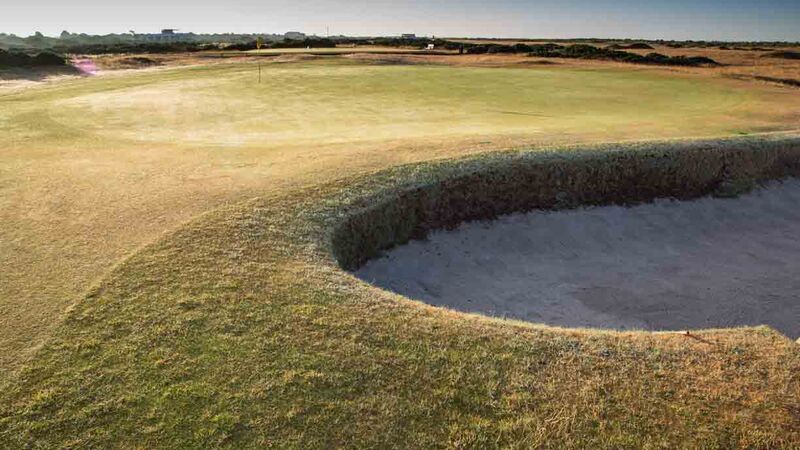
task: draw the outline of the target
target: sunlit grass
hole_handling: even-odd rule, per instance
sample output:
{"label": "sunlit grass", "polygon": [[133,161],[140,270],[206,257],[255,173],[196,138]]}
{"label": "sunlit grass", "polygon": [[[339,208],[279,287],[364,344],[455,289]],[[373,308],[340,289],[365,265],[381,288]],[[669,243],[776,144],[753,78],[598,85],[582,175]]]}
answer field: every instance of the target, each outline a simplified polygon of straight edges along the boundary
{"label": "sunlit grass", "polygon": [[[0,438],[13,447],[32,443],[42,447],[249,448],[278,447],[515,448],[791,448],[798,438],[800,352],[797,345],[768,328],[659,334],[560,329],[465,315],[429,307],[363,284],[335,264],[331,234],[346,217],[388,200],[399,201],[397,193],[460,174],[475,174],[488,160],[484,156],[456,166],[417,165],[223,207],[197,219],[131,257],[76,305],[42,350],[0,397]],[[372,223],[377,232],[390,228],[379,214]],[[496,156],[494,164],[513,161],[519,153]],[[506,184],[514,172],[492,173]],[[555,159],[567,172],[572,159]],[[461,214],[455,205],[443,215]],[[695,168],[702,178],[707,169],[700,164]],[[521,155],[535,162],[540,153]],[[715,148],[713,141],[699,148]]]}
{"label": "sunlit grass", "polygon": [[255,62],[163,69],[66,81],[3,94],[0,98],[0,234],[0,264],[4,282],[0,284],[0,360],[4,371],[12,370],[58,322],[61,312],[122,257],[186,220],[222,204],[401,163],[514,147],[570,143],[727,134],[794,128],[799,97],[794,92],[734,84],[697,77],[631,70],[545,67],[526,69],[384,64],[325,58],[311,61],[263,63],[261,85]]}
{"label": "sunlit grass", "polygon": [[[387,309],[383,296],[352,305],[346,291],[303,290],[310,282],[326,276],[308,262],[290,259],[299,247],[278,239],[299,224],[290,220],[304,201],[318,200],[314,186],[400,164],[512,148],[538,148],[555,144],[723,135],[796,128],[799,98],[795,91],[680,74],[633,70],[540,67],[528,69],[388,65],[325,59],[319,61],[263,64],[261,84],[257,84],[257,64],[234,64],[157,70],[66,81],[0,95],[0,375],[9,387],[1,439],[22,441],[54,426],[66,434],[49,434],[65,446],[116,441],[126,435],[143,437],[131,445],[222,442],[246,428],[269,430],[250,442],[268,443],[270,436],[337,419],[342,432],[319,444],[335,444],[353,433],[382,442],[431,420],[459,422],[420,442],[473,443],[492,422],[517,430],[540,422],[516,417],[513,408],[482,416],[484,394],[505,382],[531,388],[502,400],[542,405],[527,397],[542,388],[511,360],[527,357],[533,365],[541,356],[570,354],[575,345],[630,345],[626,343],[551,335],[534,343],[514,328],[487,326],[416,308]],[[548,360],[555,373],[573,370],[573,377],[545,385],[545,398],[559,398],[559,392],[582,386],[588,377],[600,386],[611,372],[627,378],[640,372],[636,366],[587,368],[568,361]],[[535,439],[566,432],[578,416],[590,427],[595,396],[582,397],[574,409],[542,407],[541,415],[560,425]],[[741,341],[752,357],[758,344],[736,334],[711,364],[720,364]],[[316,382],[326,393],[305,406],[296,396]],[[715,365],[707,389],[721,389],[715,377],[729,376],[728,368]],[[684,369],[682,340],[672,342],[673,362]],[[140,249],[191,222],[188,227],[140,255]],[[24,377],[14,372],[33,356],[35,370]],[[625,349],[635,354],[651,351],[645,339]],[[86,290],[100,282],[105,290],[87,299]],[[404,394],[391,391],[396,379],[406,380]],[[107,280],[114,267],[132,256],[133,261]],[[384,322],[385,328],[362,328],[364,320]],[[45,418],[39,413],[70,410],[70,415]],[[410,320],[427,316],[424,328],[412,328]],[[256,210],[242,209],[241,202],[255,198]],[[148,418],[145,423],[120,418],[119,414]],[[415,406],[407,394],[431,399]],[[375,423],[340,419],[375,416]],[[303,351],[310,348],[324,357],[308,359]],[[64,313],[72,304],[76,312],[63,324]],[[449,402],[463,402],[465,409],[453,412]],[[206,212],[214,221],[190,222]],[[706,375],[694,365],[685,374]],[[83,396],[73,389],[98,388]],[[520,351],[533,345],[545,353]]]}

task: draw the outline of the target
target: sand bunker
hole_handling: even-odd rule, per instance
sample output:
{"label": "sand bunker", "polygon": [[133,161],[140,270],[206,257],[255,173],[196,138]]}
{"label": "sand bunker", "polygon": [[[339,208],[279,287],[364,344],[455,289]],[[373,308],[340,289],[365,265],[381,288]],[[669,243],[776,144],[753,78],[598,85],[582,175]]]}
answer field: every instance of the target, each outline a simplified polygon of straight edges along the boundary
{"label": "sand bunker", "polygon": [[458,230],[432,233],[426,241],[413,241],[369,262],[356,273],[360,278],[383,288],[431,304],[458,310],[561,326],[656,330],[681,330],[767,324],[795,339],[800,337],[800,180],[775,183],[736,199],[705,198],[687,202],[664,200],[634,207],[604,207],[558,212],[539,212],[506,216],[495,221],[464,224]]}

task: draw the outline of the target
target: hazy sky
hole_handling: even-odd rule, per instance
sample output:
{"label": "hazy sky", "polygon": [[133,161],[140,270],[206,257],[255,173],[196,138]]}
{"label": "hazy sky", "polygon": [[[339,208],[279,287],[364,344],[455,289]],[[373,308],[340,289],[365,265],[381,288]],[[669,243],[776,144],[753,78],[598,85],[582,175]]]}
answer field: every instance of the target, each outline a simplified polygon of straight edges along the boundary
{"label": "hazy sky", "polygon": [[184,31],[205,32],[283,32],[291,30],[323,35],[329,25],[331,34],[364,35],[386,35],[415,32],[420,35],[502,37],[625,37],[658,39],[783,40],[800,41],[800,0],[536,0],[441,0],[437,1],[377,0],[158,0],[0,0],[0,32],[28,35],[35,31],[54,36],[64,30],[99,34],[134,30],[138,32],[155,32],[163,28],[178,28]]}

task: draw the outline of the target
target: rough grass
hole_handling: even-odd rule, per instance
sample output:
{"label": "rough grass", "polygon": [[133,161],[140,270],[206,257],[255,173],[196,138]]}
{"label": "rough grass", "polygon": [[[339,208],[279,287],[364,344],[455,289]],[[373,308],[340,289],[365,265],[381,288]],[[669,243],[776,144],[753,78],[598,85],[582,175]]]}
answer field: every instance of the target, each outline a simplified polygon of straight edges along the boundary
{"label": "rough grass", "polygon": [[[571,165],[604,160],[596,150],[587,154],[575,150],[567,156],[513,152],[491,157],[435,164],[413,165],[221,208],[202,217],[131,257],[70,311],[63,324],[11,386],[0,395],[0,438],[8,447],[71,448],[258,448],[269,446],[304,448],[357,447],[412,448],[793,448],[800,439],[800,347],[767,328],[659,334],[563,330],[457,314],[419,304],[367,286],[340,269],[334,255],[333,232],[377,199],[492,168],[530,167],[540,161],[557,161],[569,181],[586,170],[570,171]],[[783,141],[752,139],[682,146],[701,155],[725,155],[727,150],[750,153],[758,171],[740,173],[738,165],[726,173],[753,176],[781,174],[789,155],[797,153],[798,138]],[[693,157],[664,152],[665,147],[604,147],[611,169],[637,163],[668,174],[664,180],[694,179],[666,161],[688,161]],[[514,172],[490,170],[494,178],[509,184]],[[695,173],[719,173],[698,157]]]}
{"label": "rough grass", "polygon": [[591,152],[567,150],[509,155],[486,156],[441,168],[424,177],[417,174],[402,185],[391,184],[368,198],[357,201],[356,212],[338,226],[333,235],[332,251],[345,269],[355,269],[368,259],[377,256],[381,251],[414,238],[422,238],[431,230],[456,227],[465,221],[493,219],[501,215],[538,210],[562,209],[580,206],[615,205],[631,205],[664,197],[684,200],[706,195],[733,197],[748,191],[761,182],[800,175],[800,138],[786,137],[775,140],[701,141],[690,143],[654,143],[627,146],[620,150],[613,147],[596,149]]}
{"label": "rough grass", "polygon": [[800,87],[800,80],[796,79],[787,79],[768,77],[758,76],[753,77],[758,80],[763,81],[781,84],[788,86],[795,87]]}
{"label": "rough grass", "polygon": [[257,65],[223,63],[210,66],[151,70],[54,83],[22,91],[0,92],[0,349],[0,373],[11,373],[52,332],[68,306],[80,300],[88,286],[105,276],[114,265],[144,245],[202,213],[246,198],[282,194],[294,189],[398,164],[517,147],[535,148],[550,144],[696,136],[709,136],[790,129],[797,126],[800,98],[795,91],[776,87],[661,72],[575,67],[495,68],[383,65],[328,58],[302,63],[263,63],[263,84],[257,85]]}
{"label": "rough grass", "polygon": [[256,50],[248,50],[243,53],[251,55],[260,55],[269,56],[299,54],[322,55],[343,55],[357,53],[396,54],[430,54],[430,52],[417,49],[404,48],[380,46],[358,46],[356,47],[342,46],[340,47],[318,48],[267,48]]}
{"label": "rough grass", "polygon": [[[800,79],[800,63],[796,60],[791,59],[762,57],[775,49],[763,48],[738,48],[725,50],[717,48],[705,47],[684,47],[676,48],[666,45],[653,45],[655,52],[672,57],[684,56],[691,57],[708,57],[721,64],[721,66],[715,67],[692,68],[688,67],[674,67],[674,71],[688,72],[710,76],[726,75],[731,76],[761,76],[786,79]],[[492,41],[500,44],[513,45],[519,43],[534,45],[547,44],[551,41]],[[581,60],[577,63],[582,66],[591,65],[612,65],[617,63]],[[630,49],[629,52],[644,56],[654,51],[650,49]],[[779,51],[792,52],[800,52],[800,48],[788,46]],[[563,63],[570,63],[576,60],[559,60]],[[483,41],[472,41],[476,43],[486,43]]]}

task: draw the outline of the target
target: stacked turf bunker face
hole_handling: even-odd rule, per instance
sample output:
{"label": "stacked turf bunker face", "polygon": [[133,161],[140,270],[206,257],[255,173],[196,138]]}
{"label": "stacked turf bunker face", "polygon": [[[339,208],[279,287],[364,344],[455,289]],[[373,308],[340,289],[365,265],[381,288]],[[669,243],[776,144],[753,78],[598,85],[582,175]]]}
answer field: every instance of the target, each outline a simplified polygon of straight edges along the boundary
{"label": "stacked turf bunker face", "polygon": [[[356,203],[364,206],[341,224],[334,235],[334,251],[340,264],[366,282],[433,305],[560,326],[662,331],[767,324],[795,339],[799,333],[794,321],[786,318],[797,314],[793,269],[796,259],[790,236],[795,234],[789,216],[773,217],[776,195],[727,204],[728,215],[721,219],[702,216],[694,205],[651,214],[679,215],[666,226],[678,233],[674,242],[653,242],[646,258],[632,233],[624,233],[629,246],[602,240],[603,252],[594,255],[590,250],[596,241],[585,243],[586,251],[567,243],[556,247],[566,254],[549,253],[546,243],[535,244],[529,239],[547,239],[539,232],[526,231],[518,222],[515,228],[497,226],[503,237],[471,231],[445,238],[440,234],[428,248],[417,244],[386,259],[360,269],[364,262],[395,245],[426,236],[429,231],[454,228],[466,221],[493,219],[503,215],[534,210],[561,210],[587,206],[630,205],[662,198],[685,200],[707,195],[729,198],[747,193],[763,181],[798,175],[800,158],[795,138],[764,140],[736,140],[654,144],[578,150],[556,154],[533,153],[483,157],[442,165],[431,173],[412,173],[412,184]],[[577,239],[589,223],[571,215],[577,235],[551,230],[554,239]],[[753,239],[757,246],[731,253],[729,239]],[[678,243],[687,241],[699,245],[718,245],[698,254]],[[694,222],[681,225],[679,219],[687,210],[695,207]],[[621,282],[632,274],[630,264],[644,264],[636,279]],[[694,272],[708,268],[708,278],[698,284]],[[697,234],[696,220],[704,220],[705,236]],[[651,218],[635,226],[649,229],[655,225]],[[784,190],[783,207],[796,201]],[[773,244],[784,248],[783,256],[768,250]],[[763,227],[774,219],[774,227],[757,231],[751,226]],[[624,229],[622,218],[605,217]],[[579,253],[582,261],[564,262]],[[607,224],[594,231],[606,235]],[[505,268],[492,277],[496,264]],[[680,246],[683,260],[674,259]],[[602,276],[595,268],[607,266]],[[550,255],[536,263],[542,253]],[[561,272],[570,266],[569,276]],[[478,244],[489,240],[495,245]]]}
{"label": "stacked turf bunker face", "polygon": [[410,169],[407,181],[373,192],[351,205],[351,212],[336,228],[333,234],[333,252],[342,268],[355,269],[384,250],[420,237],[432,230],[452,228],[466,221],[492,219],[501,215],[538,209],[555,210],[594,205],[630,205],[660,198],[689,199],[711,194],[726,197],[745,192],[760,182],[800,175],[800,137],[781,137],[635,144],[578,149],[554,152],[505,153],[440,164],[423,171]]}

